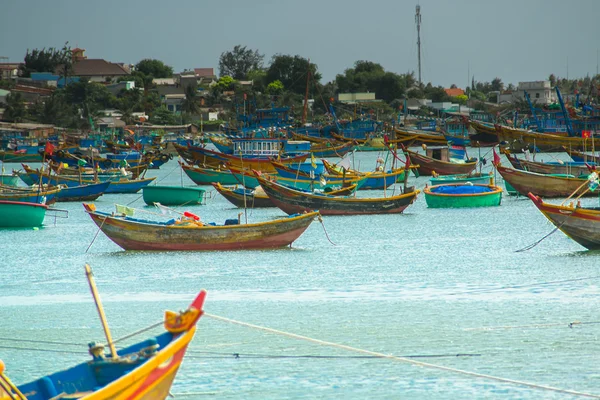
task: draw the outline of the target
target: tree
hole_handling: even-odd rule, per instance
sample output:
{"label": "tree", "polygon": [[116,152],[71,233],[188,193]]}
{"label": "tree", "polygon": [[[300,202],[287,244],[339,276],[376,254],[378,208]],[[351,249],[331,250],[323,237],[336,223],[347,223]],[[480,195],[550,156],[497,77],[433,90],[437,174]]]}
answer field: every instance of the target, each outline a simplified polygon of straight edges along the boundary
{"label": "tree", "polygon": [[263,65],[264,55],[262,55],[256,50],[247,49],[247,46],[236,45],[232,51],[223,52],[220,57],[219,64],[220,76],[228,75],[237,80],[247,79],[250,71],[257,70],[261,70]]}
{"label": "tree", "polygon": [[503,91],[504,87],[504,84],[500,78],[497,77],[493,79],[490,86],[491,91]]}
{"label": "tree", "polygon": [[150,122],[154,124],[161,125],[173,125],[177,123],[177,118],[174,113],[170,112],[166,107],[162,106],[153,111],[152,115],[150,117]]}
{"label": "tree", "polygon": [[199,112],[197,89],[196,85],[187,85],[184,90],[185,94],[185,98],[182,104],[182,112],[191,115],[197,115]]}
{"label": "tree", "polygon": [[278,95],[284,92],[284,86],[281,81],[277,80],[275,80],[268,85],[266,90],[268,94],[273,95]]}
{"label": "tree", "polygon": [[22,77],[30,77],[32,72],[48,72],[55,73],[58,67],[63,66],[67,67],[67,72],[70,71],[72,64],[72,53],[67,41],[61,51],[53,48],[39,50],[39,49],[28,50],[24,58],[24,62],[19,67]]}
{"label": "tree", "polygon": [[548,79],[550,82],[551,87],[555,87],[556,85],[557,79],[555,75],[554,74],[550,74]]}
{"label": "tree", "polygon": [[73,105],[79,112],[81,116],[79,123],[80,126],[86,128],[91,126],[94,119],[98,118],[98,112],[101,108],[105,108],[115,106],[116,100],[103,84],[81,80],[70,84],[65,89],[65,98],[68,103]]}
{"label": "tree", "polygon": [[386,72],[380,64],[369,61],[360,60],[355,63],[354,68],[346,69],[343,75],[337,74],[336,81],[340,92],[371,92],[375,93],[378,99],[381,99],[389,103],[396,99],[404,98],[408,81],[412,87],[415,81],[413,74],[400,75],[390,72]]}
{"label": "tree", "polygon": [[139,62],[135,65],[135,70],[141,72],[146,75],[152,76],[154,78],[171,78],[173,75],[173,68],[169,66],[164,64],[162,61],[154,59],[144,59]]}
{"label": "tree", "polygon": [[71,126],[73,122],[73,116],[76,115],[72,106],[66,103],[64,92],[63,90],[57,90],[50,96],[37,102],[32,106],[31,113],[35,120],[41,123],[67,127]]}
{"label": "tree", "polygon": [[317,65],[298,55],[294,56],[277,54],[271,59],[271,64],[267,70],[267,75],[266,80],[270,83],[279,80],[288,91],[299,94],[304,94],[306,90],[307,78],[307,74],[310,73],[309,91],[314,92],[316,85],[321,80],[321,75],[318,71]]}
{"label": "tree", "polygon": [[25,118],[27,111],[25,107],[25,102],[20,93],[16,93],[10,92],[6,97],[6,105],[3,116],[3,119],[9,122],[16,122],[14,123],[22,122]]}

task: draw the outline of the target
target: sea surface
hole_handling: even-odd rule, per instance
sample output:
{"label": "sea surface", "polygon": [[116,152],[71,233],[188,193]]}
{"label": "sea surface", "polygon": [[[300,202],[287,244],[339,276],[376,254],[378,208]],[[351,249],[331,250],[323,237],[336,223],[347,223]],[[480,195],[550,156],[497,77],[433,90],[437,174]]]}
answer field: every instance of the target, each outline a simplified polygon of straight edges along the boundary
{"label": "sea surface", "polygon": [[[201,288],[207,289],[206,312],[171,391],[176,399],[559,399],[575,397],[566,393],[538,388],[542,386],[600,395],[600,287],[600,253],[588,251],[558,231],[527,251],[517,252],[546,236],[554,228],[528,199],[504,196],[501,207],[473,209],[428,209],[423,195],[401,215],[323,217],[323,226],[316,220],[291,248],[264,251],[190,252],[124,251],[100,232],[78,203],[58,203],[55,207],[69,211],[68,219],[46,217],[43,229],[0,230],[0,358],[6,363],[6,372],[18,385],[89,359],[86,343],[105,341],[84,273],[84,263],[92,266],[114,339],[161,321],[164,309],[184,310]],[[205,205],[177,208],[199,214],[203,221],[221,222],[245,213],[208,188]],[[141,194],[106,194],[95,202],[99,210],[112,211],[116,203],[156,213],[142,201]],[[159,170],[148,171],[160,184],[193,185],[173,159]],[[247,210],[248,222],[258,222],[286,215],[274,208]],[[380,153],[355,153],[354,160],[361,170],[373,170]],[[226,322],[212,315],[323,341],[317,342]],[[429,179],[410,177],[410,184],[423,189]],[[124,343],[133,343],[161,331],[160,327]],[[480,155],[488,160],[483,172],[491,170],[489,149],[483,149]],[[383,191],[360,192],[359,196],[381,196]],[[582,200],[585,205],[598,205],[598,198]],[[373,357],[375,352],[400,358]],[[470,156],[478,156],[478,149],[470,149]],[[550,160],[556,155],[537,156]],[[527,382],[528,386],[507,381]]]}

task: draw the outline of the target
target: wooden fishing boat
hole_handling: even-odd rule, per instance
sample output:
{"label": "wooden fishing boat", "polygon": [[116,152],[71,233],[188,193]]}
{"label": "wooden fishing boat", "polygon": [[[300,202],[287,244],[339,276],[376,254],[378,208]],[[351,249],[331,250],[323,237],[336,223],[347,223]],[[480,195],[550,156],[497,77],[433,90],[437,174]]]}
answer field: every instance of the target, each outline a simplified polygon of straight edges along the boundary
{"label": "wooden fishing boat", "polygon": [[42,225],[48,206],[44,204],[25,202],[10,201],[0,200],[0,228],[17,228],[38,227]]}
{"label": "wooden fishing boat", "polygon": [[0,186],[0,200],[20,202],[26,202],[50,205],[57,201],[57,196],[61,191],[61,187],[50,187],[42,185],[42,187],[34,188],[29,188],[6,186]]}
{"label": "wooden fishing boat", "polygon": [[371,214],[383,214],[400,213],[416,200],[417,195],[420,191],[414,189],[402,194],[388,197],[374,198],[338,197],[325,194],[308,193],[300,191],[281,185],[262,176],[256,171],[257,179],[265,192],[271,199],[275,205],[286,213],[291,214],[313,210],[318,210],[323,215],[348,215]]}
{"label": "wooden fishing boat", "polygon": [[499,143],[498,134],[498,130],[494,124],[487,123],[482,121],[470,120],[469,123],[470,128],[472,128],[475,133],[469,135],[471,143],[480,147],[485,147],[494,146]]}
{"label": "wooden fishing boat", "polygon": [[190,205],[201,204],[204,198],[205,189],[194,187],[149,185],[142,188],[143,199],[146,204],[151,205],[158,203],[165,205]]}
{"label": "wooden fishing boat", "polygon": [[92,201],[95,200],[104,194],[111,184],[112,183],[107,181],[105,182],[92,183],[69,187],[67,186],[63,186],[58,194],[55,199],[59,202]]}
{"label": "wooden fishing boat", "polygon": [[555,134],[544,133],[540,133],[509,127],[504,125],[499,126],[498,137],[500,142],[506,142],[506,147],[514,151],[531,150],[543,152],[550,152],[563,151],[563,148],[568,148],[574,150],[582,150],[594,148],[600,148],[600,139],[585,138],[579,137],[560,136]]}
{"label": "wooden fishing boat", "polygon": [[198,185],[209,185],[213,183],[220,183],[224,185],[234,185],[238,183],[238,181],[228,169],[221,169],[203,168],[184,164],[180,162],[181,167],[186,174],[192,181]]}
{"label": "wooden fishing boat", "polygon": [[455,183],[465,183],[469,182],[474,184],[479,183],[489,182],[490,178],[490,174],[476,173],[466,174],[444,175],[437,175],[437,173],[431,176],[430,183],[432,186],[437,185]]}
{"label": "wooden fishing boat", "polygon": [[[95,181],[80,179],[73,177],[58,175],[52,175],[47,172],[40,173],[39,169],[33,169],[23,163],[23,165],[25,172],[33,182],[41,182],[45,184],[50,184],[56,186],[61,185],[65,185],[69,187],[80,186],[86,184],[99,183]],[[118,181],[109,181],[110,184],[104,193],[136,193],[156,179],[156,177],[149,178],[127,179],[122,179]],[[18,176],[22,176],[20,172]]]}
{"label": "wooden fishing boat", "polygon": [[[100,172],[95,172],[93,167],[69,167],[61,166],[57,163],[51,161],[50,166],[55,173],[60,175],[73,176],[77,177],[81,175],[83,179],[95,179],[95,176],[98,176],[98,180],[104,181],[107,180],[118,180],[124,178],[136,179],[140,176],[149,168],[149,164],[142,164],[135,166],[129,166],[122,169],[118,168],[100,169]],[[122,174],[124,170],[126,174]]]}
{"label": "wooden fishing boat", "polygon": [[392,170],[384,171],[361,172],[352,169],[348,170],[331,163],[326,160],[322,160],[326,170],[330,175],[338,177],[338,178],[346,176],[346,180],[353,177],[366,177],[365,182],[359,186],[359,190],[374,190],[387,188],[394,184],[394,183],[403,181],[405,176],[405,168],[397,168]]}
{"label": "wooden fishing boat", "polygon": [[21,151],[4,150],[0,150],[0,161],[7,163],[37,162],[42,162],[42,155],[38,153],[27,153],[21,150]]}
{"label": "wooden fishing boat", "polygon": [[429,145],[446,145],[447,141],[443,134],[434,132],[428,132],[403,128],[395,128],[394,133],[394,137],[390,139],[389,143],[401,143],[408,147],[414,145],[426,144]]}
{"label": "wooden fishing boat", "polygon": [[232,204],[239,208],[258,208],[275,207],[275,206],[267,195],[260,188],[260,186],[254,190],[247,189],[242,187],[225,187],[219,183],[214,183],[212,184],[215,189],[219,193]]}
{"label": "wooden fishing boat", "polygon": [[500,206],[502,197],[502,188],[491,184],[451,183],[453,184],[444,184],[427,187],[423,190],[426,202],[429,208],[464,208],[481,207]]}
{"label": "wooden fishing boat", "polygon": [[[138,400],[165,399],[170,395],[170,390],[187,349],[195,334],[197,322],[203,314],[203,306],[207,292],[202,290],[186,310],[178,312],[166,311],[164,317],[164,326],[165,332],[158,335],[117,350],[111,340],[107,339],[110,351],[105,355],[104,345],[90,343],[89,350],[91,360],[57,372],[18,386],[14,385],[4,373],[4,365],[0,360],[0,399],[25,400],[63,400],[86,399]],[[98,297],[97,308],[104,326],[107,338],[111,338],[103,308]],[[97,297],[96,287],[93,279],[89,278],[93,294]],[[86,273],[90,276],[91,272],[86,264]]]}
{"label": "wooden fishing boat", "polygon": [[501,149],[501,151],[507,158],[513,167],[514,168],[542,174],[553,175],[572,175],[577,177],[586,176],[590,173],[589,167],[585,163],[579,162],[543,162],[531,161],[517,158],[517,156],[512,154],[506,149]]}
{"label": "wooden fishing boat", "polygon": [[[191,146],[187,147],[173,144],[181,156],[189,163],[204,167],[208,167],[214,169],[221,168],[225,165],[230,165],[239,169],[254,169],[266,172],[276,172],[270,162],[275,159],[280,162],[286,164],[303,162],[308,158],[308,153],[303,154],[291,157],[283,157],[279,158],[255,156],[241,156],[231,155],[209,150],[203,147]],[[186,156],[191,156],[191,159],[187,159]]]}
{"label": "wooden fishing boat", "polygon": [[[547,198],[555,198],[568,197],[572,193],[587,183],[587,179],[581,179],[573,177],[546,175],[531,172],[502,166],[503,165],[499,164],[495,167],[505,181],[520,194],[526,196],[530,192],[535,195]],[[597,193],[591,192],[586,192],[584,196],[597,196]]]}
{"label": "wooden fishing boat", "polygon": [[600,207],[582,207],[578,204],[574,205],[571,203],[567,205],[555,205],[544,202],[541,197],[537,196],[532,193],[528,193],[528,197],[532,200],[534,204],[543,215],[559,229],[569,237],[584,247],[590,250],[600,250]]}
{"label": "wooden fishing boat", "polygon": [[19,179],[19,177],[15,175],[11,175],[3,174],[1,175],[0,176],[0,185],[7,186],[17,186]]}
{"label": "wooden fishing boat", "polygon": [[[436,149],[427,148],[427,155],[423,155],[413,151],[406,149],[405,152],[410,159],[411,164],[418,165],[417,170],[420,175],[427,176],[431,176],[434,172],[439,175],[445,175],[468,174],[475,170],[477,163],[476,161],[456,162],[452,162],[447,153],[442,150],[448,150],[444,148]],[[439,155],[435,154],[439,151],[441,151]]]}
{"label": "wooden fishing boat", "polygon": [[582,162],[590,164],[600,165],[600,156],[586,153],[582,151],[573,150],[566,147],[563,147],[564,151],[576,162]]}
{"label": "wooden fishing boat", "polygon": [[342,157],[353,149],[355,145],[351,142],[326,142],[324,143],[316,143],[312,144],[309,151],[314,157],[319,158],[327,157],[330,158],[338,157]]}
{"label": "wooden fishing boat", "polygon": [[200,222],[199,217],[187,212],[178,220],[173,219],[166,222],[159,222],[133,218],[124,214],[120,215],[96,211],[94,204],[84,204],[85,210],[100,229],[114,242],[125,250],[176,250],[180,251],[195,250],[233,250],[275,248],[289,245],[299,237],[320,213],[314,212],[264,222],[245,224],[240,224],[238,219],[228,220],[224,225],[208,224]]}

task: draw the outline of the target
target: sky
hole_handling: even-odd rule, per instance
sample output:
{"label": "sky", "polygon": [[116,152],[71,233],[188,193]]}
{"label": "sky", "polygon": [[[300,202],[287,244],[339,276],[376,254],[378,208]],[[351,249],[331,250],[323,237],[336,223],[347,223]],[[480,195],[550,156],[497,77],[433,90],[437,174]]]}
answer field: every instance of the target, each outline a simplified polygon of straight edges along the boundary
{"label": "sky", "polygon": [[455,84],[463,89],[474,77],[476,81],[488,82],[499,76],[505,84],[547,79],[550,74],[571,78],[597,74],[600,43],[600,0],[299,0],[180,0],[173,2],[153,0],[107,0],[99,1],[77,0],[2,0],[0,7],[0,58],[0,62],[21,62],[28,49],[53,47],[60,48],[68,41],[70,46],[85,48],[87,57],[134,64],[145,58],[160,59],[179,73],[185,69],[213,67],[218,75],[219,56],[239,44],[264,54],[266,66],[274,54],[301,55],[316,64],[323,77],[321,83],[330,82],[360,59],[380,63],[387,71],[399,73],[414,71],[418,77],[415,7],[419,2],[422,17],[421,36],[422,81],[446,87]]}

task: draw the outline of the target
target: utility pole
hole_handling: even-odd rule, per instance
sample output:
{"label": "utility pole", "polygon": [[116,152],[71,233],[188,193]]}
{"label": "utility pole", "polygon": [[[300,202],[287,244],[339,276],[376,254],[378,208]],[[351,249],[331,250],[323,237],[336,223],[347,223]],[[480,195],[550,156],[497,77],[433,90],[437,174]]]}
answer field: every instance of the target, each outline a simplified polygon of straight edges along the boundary
{"label": "utility pole", "polygon": [[416,5],[416,10],[415,21],[417,25],[417,39],[418,61],[418,72],[419,86],[422,86],[421,71],[421,51],[420,28],[421,22],[420,5]]}

